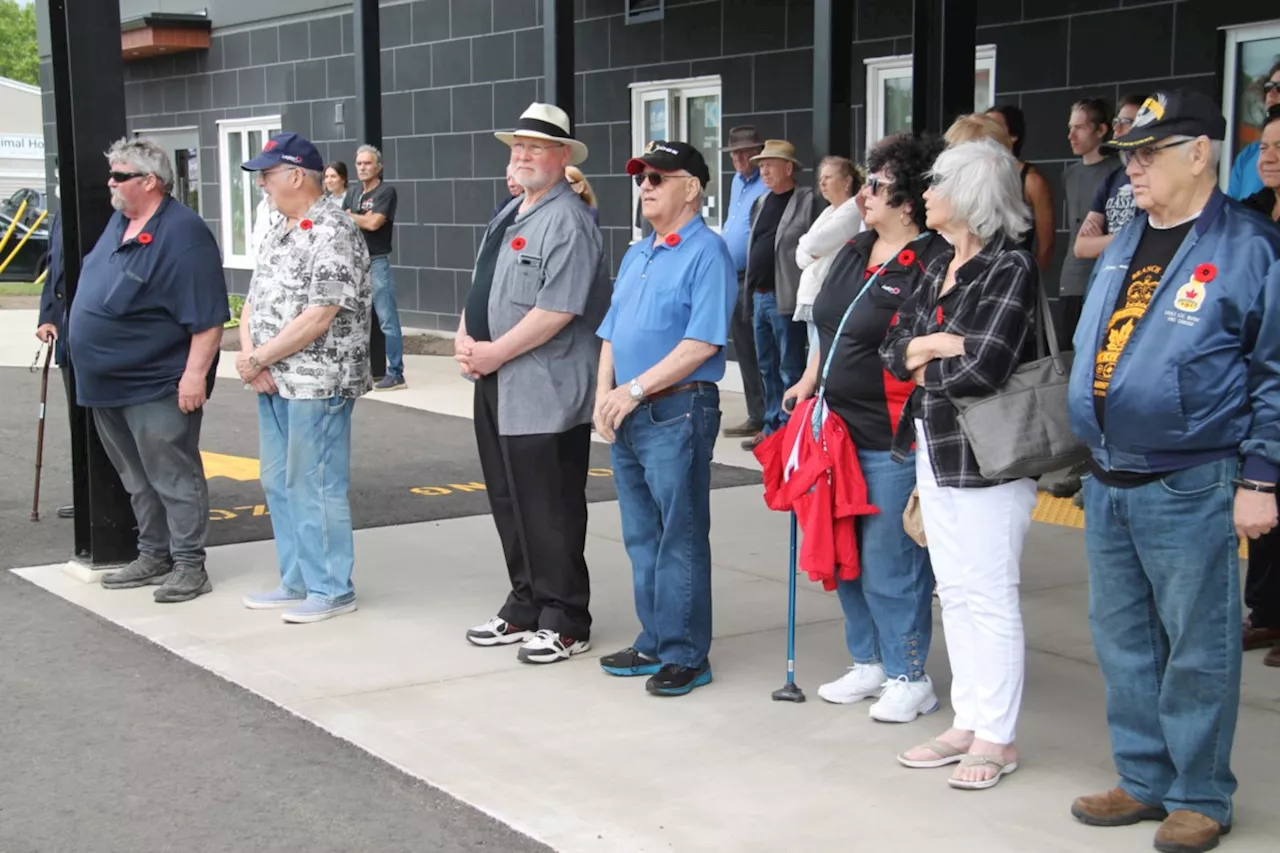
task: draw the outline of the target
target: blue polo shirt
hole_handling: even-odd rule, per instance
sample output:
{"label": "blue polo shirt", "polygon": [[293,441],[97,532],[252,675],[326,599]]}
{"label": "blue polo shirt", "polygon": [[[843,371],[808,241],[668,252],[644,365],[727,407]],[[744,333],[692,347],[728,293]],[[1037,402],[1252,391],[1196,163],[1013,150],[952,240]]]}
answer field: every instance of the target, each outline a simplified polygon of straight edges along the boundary
{"label": "blue polo shirt", "polygon": [[673,245],[647,238],[631,246],[621,263],[609,311],[596,334],[612,344],[616,383],[628,383],[664,359],[682,340],[691,339],[716,345],[721,349],[689,375],[672,384],[700,381],[716,382],[723,378],[726,362],[725,345],[738,291],[733,261],[723,240],[699,218],[695,217],[675,234],[679,239]]}
{"label": "blue polo shirt", "polygon": [[[129,220],[117,210],[91,252],[85,257],[72,305],[67,337],[75,367],[78,403],[87,407],[119,407],[153,401],[174,393],[185,368],[193,335],[224,324],[230,318],[220,253],[210,230],[197,213],[167,196],[136,238],[121,243]],[[211,392],[217,354],[206,378]]]}
{"label": "blue polo shirt", "polygon": [[749,179],[744,180],[742,176],[736,173],[732,181],[729,215],[722,226],[721,233],[732,257],[736,272],[742,272],[746,270],[748,242],[751,230],[751,211],[756,199],[768,192],[768,188],[764,184],[757,169]]}

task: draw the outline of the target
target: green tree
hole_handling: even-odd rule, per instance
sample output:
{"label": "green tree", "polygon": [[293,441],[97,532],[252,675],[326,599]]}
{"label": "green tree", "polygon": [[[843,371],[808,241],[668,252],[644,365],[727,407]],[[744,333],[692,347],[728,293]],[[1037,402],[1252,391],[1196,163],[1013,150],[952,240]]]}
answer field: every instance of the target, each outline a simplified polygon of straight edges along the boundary
{"label": "green tree", "polygon": [[39,62],[34,4],[19,5],[18,0],[0,0],[0,76],[6,77],[33,85],[39,85]]}

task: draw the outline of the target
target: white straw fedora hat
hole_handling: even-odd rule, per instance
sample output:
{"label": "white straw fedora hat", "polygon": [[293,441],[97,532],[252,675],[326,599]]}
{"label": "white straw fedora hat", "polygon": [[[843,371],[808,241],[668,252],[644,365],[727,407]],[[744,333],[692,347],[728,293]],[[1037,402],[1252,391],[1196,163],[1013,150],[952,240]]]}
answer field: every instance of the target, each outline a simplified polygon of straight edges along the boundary
{"label": "white straw fedora hat", "polygon": [[514,130],[494,133],[495,137],[507,145],[511,145],[515,137],[541,138],[562,143],[571,148],[571,165],[579,165],[587,159],[588,149],[583,143],[573,138],[570,119],[563,110],[553,105],[534,102],[521,115]]}

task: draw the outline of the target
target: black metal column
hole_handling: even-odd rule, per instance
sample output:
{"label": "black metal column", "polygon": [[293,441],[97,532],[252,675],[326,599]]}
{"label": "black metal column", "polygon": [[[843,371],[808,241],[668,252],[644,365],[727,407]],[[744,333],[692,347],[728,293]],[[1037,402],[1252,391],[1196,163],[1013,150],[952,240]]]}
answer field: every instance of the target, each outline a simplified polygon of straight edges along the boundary
{"label": "black metal column", "polygon": [[914,11],[913,32],[913,95],[912,110],[913,130],[917,133],[939,134],[944,131],[957,116],[974,111],[974,75],[976,27],[976,0],[913,0]]}
{"label": "black metal column", "polygon": [[[356,127],[357,143],[372,145],[383,150],[383,133],[380,70],[380,25],[378,0],[353,0],[353,29],[355,40],[354,60],[356,96],[358,101]],[[371,371],[376,380],[385,376],[387,366],[385,341],[375,309],[371,321],[370,356]]]}
{"label": "black metal column", "polygon": [[562,109],[576,124],[574,88],[574,27],[573,0],[542,0],[542,11],[544,42],[544,69],[545,79],[544,100]]}
{"label": "black metal column", "polygon": [[[67,311],[74,301],[83,256],[92,249],[113,213],[106,181],[107,164],[101,153],[125,134],[124,70],[119,38],[121,17],[118,0],[48,0],[60,184]],[[105,565],[131,560],[136,554],[137,538],[129,499],[97,436],[89,410],[76,406],[69,413],[73,451],[73,482],[75,513],[75,557],[93,565]],[[68,323],[63,332],[69,340],[74,340],[75,328]]]}
{"label": "black metal column", "polygon": [[845,156],[855,160],[860,159],[852,149],[851,93],[852,81],[851,71],[855,5],[847,0],[816,0],[814,7],[814,81],[813,146],[815,177],[818,163],[827,155]]}

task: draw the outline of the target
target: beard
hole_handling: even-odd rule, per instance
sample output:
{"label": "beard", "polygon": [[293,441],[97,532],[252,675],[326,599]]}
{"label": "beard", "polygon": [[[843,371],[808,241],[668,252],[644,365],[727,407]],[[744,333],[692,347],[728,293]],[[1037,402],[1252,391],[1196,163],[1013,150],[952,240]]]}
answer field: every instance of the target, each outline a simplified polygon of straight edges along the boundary
{"label": "beard", "polygon": [[110,201],[111,205],[114,209],[122,212],[126,210],[126,203],[124,197],[116,190],[111,190],[111,196]]}

